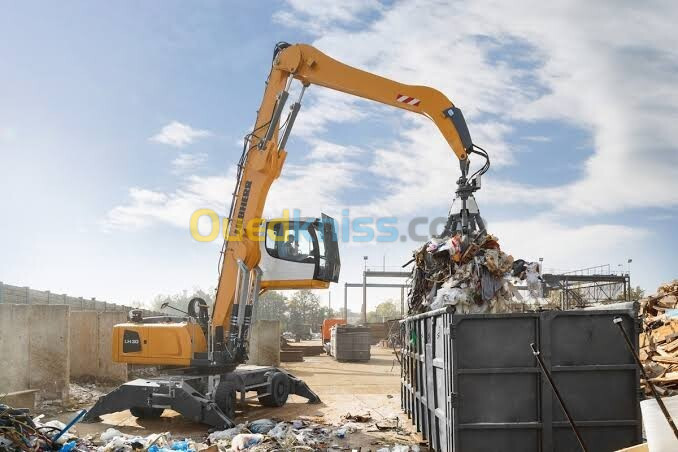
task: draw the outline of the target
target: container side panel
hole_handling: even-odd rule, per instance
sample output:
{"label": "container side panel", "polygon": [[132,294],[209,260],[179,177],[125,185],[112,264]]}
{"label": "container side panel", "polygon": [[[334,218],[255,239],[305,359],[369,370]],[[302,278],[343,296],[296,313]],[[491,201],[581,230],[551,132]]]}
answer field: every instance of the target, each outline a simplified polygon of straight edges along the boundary
{"label": "container side panel", "polygon": [[538,430],[530,429],[474,429],[472,430],[462,430],[463,434],[460,437],[459,446],[458,450],[462,452],[467,451],[518,452],[539,452],[539,434]]}
{"label": "container side panel", "polygon": [[465,319],[459,315],[455,333],[457,342],[456,347],[459,354],[458,361],[460,369],[504,368],[509,367],[532,367],[536,365],[534,358],[529,351],[529,344],[536,341],[535,319],[531,316],[523,317],[510,316],[494,317],[473,317]]}
{"label": "container side panel", "polygon": [[[634,427],[630,426],[602,427],[578,427],[588,451],[607,452],[618,451],[639,443],[636,432]],[[554,452],[580,452],[581,450],[576,438],[569,425],[554,427]]]}
{"label": "container side panel", "polygon": [[[576,421],[632,421],[636,419],[637,385],[634,371],[582,371],[554,372],[554,380],[568,409]],[[553,395],[553,421],[567,421],[558,402]]]}
{"label": "container side panel", "polygon": [[459,424],[537,422],[539,417],[537,392],[538,386],[538,374],[532,373],[530,374],[465,374],[459,376],[459,404],[457,420]]}
{"label": "container side panel", "polygon": [[[614,314],[592,315],[580,315],[566,313],[552,313],[553,318],[551,322],[552,357],[551,359],[552,365],[574,365],[579,366],[590,365],[633,364],[633,358],[629,352],[617,327],[613,322]],[[633,331],[633,325],[630,317],[625,314],[623,323],[627,332]]]}

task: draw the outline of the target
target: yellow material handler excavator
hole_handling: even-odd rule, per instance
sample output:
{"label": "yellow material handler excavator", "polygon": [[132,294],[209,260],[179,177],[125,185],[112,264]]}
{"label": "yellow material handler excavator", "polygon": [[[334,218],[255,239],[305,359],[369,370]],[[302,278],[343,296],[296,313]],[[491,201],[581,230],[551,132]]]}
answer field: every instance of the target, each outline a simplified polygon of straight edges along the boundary
{"label": "yellow material handler excavator", "polygon": [[[326,214],[317,218],[261,220],[271,183],[280,176],[287,153],[285,148],[307,87],[317,85],[424,115],[435,123],[459,160],[462,174],[458,181],[457,198],[461,200],[460,208],[451,212],[446,228],[450,230],[462,229],[466,232],[485,230],[471,193],[480,188],[480,176],[489,168],[489,159],[484,151],[473,144],[461,111],[443,94],[433,88],[402,84],[340,63],[308,45],[280,43],[275,46],[272,66],[252,133],[246,136],[242,155],[238,164],[237,183],[229,213],[228,232],[221,254],[221,266],[215,301],[211,309],[203,299],[192,299],[184,316],[141,317],[141,311],[131,311],[129,323],[115,325],[113,333],[113,358],[114,362],[161,366],[168,371],[163,377],[130,381],[99,399],[85,417],[85,421],[97,421],[100,415],[129,409],[136,417],[158,417],[166,409],[172,409],[191,419],[220,428],[233,427],[237,393],[244,400],[251,391],[264,406],[282,406],[290,393],[306,397],[312,404],[320,399],[303,381],[286,371],[275,367],[246,365],[252,309],[261,293],[270,289],[322,289],[339,280],[340,263],[336,225]],[[301,82],[299,99],[291,105],[286,120],[280,125],[293,80]],[[486,164],[469,177],[469,156],[472,152],[484,156]],[[290,245],[286,240],[290,230],[294,230],[295,243]]]}

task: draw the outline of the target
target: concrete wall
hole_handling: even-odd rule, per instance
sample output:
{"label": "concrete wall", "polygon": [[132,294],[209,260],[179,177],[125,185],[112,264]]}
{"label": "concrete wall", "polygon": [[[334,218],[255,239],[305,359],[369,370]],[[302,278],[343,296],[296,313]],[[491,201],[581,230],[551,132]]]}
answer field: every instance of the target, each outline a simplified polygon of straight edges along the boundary
{"label": "concrete wall", "polygon": [[71,377],[75,379],[90,379],[99,381],[118,382],[123,382],[127,380],[127,365],[112,362],[112,331],[114,324],[126,322],[127,316],[124,312],[71,311]]}
{"label": "concrete wall", "polygon": [[252,326],[250,335],[249,354],[249,364],[259,365],[276,366],[280,365],[280,321],[276,320],[257,320]]}
{"label": "concrete wall", "polygon": [[39,389],[39,399],[67,399],[69,385],[71,377],[78,379],[82,378],[110,382],[122,382],[127,380],[127,368],[125,364],[114,363],[111,358],[113,325],[124,322],[126,318],[126,312],[71,311],[68,305],[32,305],[0,304],[0,356],[2,360],[0,367],[0,394],[29,389]]}
{"label": "concrete wall", "polygon": [[67,399],[70,379],[70,307],[62,305],[33,305],[27,306],[2,304],[0,308],[0,355],[4,361],[0,368],[0,392],[8,392],[29,389],[40,389],[42,398],[54,398]]}

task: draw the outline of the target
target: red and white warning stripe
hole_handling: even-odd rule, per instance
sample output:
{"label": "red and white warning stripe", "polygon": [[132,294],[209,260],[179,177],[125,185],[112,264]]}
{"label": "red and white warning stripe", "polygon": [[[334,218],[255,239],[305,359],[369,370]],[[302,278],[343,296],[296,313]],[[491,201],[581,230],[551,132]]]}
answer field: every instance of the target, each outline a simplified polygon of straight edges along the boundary
{"label": "red and white warning stripe", "polygon": [[398,102],[405,103],[412,106],[416,106],[420,104],[421,101],[419,99],[399,94],[396,99]]}

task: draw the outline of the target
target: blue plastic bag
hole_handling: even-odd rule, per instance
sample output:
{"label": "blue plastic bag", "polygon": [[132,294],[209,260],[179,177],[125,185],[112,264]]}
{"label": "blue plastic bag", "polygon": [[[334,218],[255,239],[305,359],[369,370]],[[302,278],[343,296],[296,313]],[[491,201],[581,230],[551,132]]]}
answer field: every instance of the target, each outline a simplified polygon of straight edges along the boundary
{"label": "blue plastic bag", "polygon": [[60,452],[70,452],[74,450],[77,444],[77,441],[71,441],[66,443],[61,447]]}

